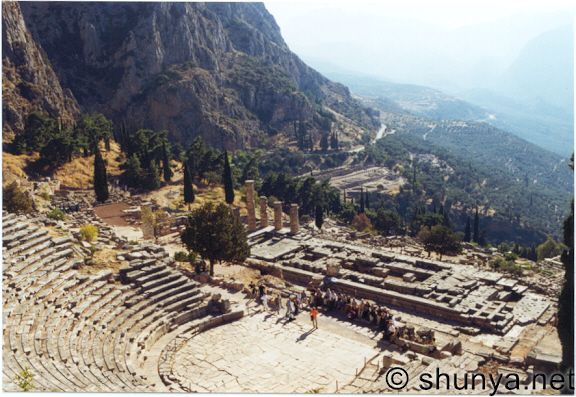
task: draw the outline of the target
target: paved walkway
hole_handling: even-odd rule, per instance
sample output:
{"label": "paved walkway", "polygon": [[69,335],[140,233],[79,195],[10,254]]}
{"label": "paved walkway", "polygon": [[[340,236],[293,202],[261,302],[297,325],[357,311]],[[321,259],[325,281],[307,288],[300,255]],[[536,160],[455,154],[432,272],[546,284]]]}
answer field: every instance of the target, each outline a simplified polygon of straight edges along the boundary
{"label": "paved walkway", "polygon": [[206,392],[252,392],[285,393],[296,392],[300,393],[316,391],[323,392],[335,392],[337,380],[340,387],[352,380],[356,371],[362,368],[365,358],[369,359],[378,353],[375,341],[361,334],[351,335],[351,330],[326,317],[319,317],[319,330],[313,330],[307,313],[302,313],[296,321],[285,323],[283,319],[274,314],[258,313],[222,327],[218,327],[195,336],[176,354],[173,374],[182,388],[189,391]]}

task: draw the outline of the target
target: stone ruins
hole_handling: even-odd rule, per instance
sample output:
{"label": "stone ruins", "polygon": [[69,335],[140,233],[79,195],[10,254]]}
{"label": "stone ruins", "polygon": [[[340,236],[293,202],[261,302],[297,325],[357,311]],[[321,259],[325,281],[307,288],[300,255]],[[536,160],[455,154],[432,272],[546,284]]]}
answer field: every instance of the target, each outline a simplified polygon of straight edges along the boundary
{"label": "stone ruins", "polygon": [[[555,327],[557,300],[540,292],[535,285],[476,265],[435,261],[389,246],[368,245],[361,237],[336,239],[330,232],[319,232],[310,224],[300,224],[298,205],[274,201],[270,209],[267,197],[256,197],[253,180],[246,183],[246,220],[251,256],[242,266],[221,264],[221,271],[252,271],[273,297],[285,298],[306,291],[309,295],[319,288],[385,307],[390,311],[403,333],[394,342],[381,339],[370,323],[345,319],[335,313],[321,312],[319,330],[311,331],[307,312],[293,322],[283,323],[283,311],[255,304],[246,281],[236,276],[210,277],[178,264],[163,245],[129,241],[85,206],[69,213],[66,221],[54,221],[42,215],[28,216],[3,213],[3,390],[18,391],[17,378],[26,368],[34,374],[34,391],[279,392],[391,392],[384,379],[390,367],[403,367],[412,377],[438,368],[460,374],[481,371],[518,374],[522,382],[529,383],[535,371],[554,369],[559,362],[561,351]],[[93,243],[80,242],[79,227],[87,222],[98,226],[100,235]],[[91,257],[97,250],[115,253],[108,261],[116,265],[93,268]],[[418,383],[410,382],[404,391],[420,392]],[[273,214],[273,224],[269,223],[268,210]]]}

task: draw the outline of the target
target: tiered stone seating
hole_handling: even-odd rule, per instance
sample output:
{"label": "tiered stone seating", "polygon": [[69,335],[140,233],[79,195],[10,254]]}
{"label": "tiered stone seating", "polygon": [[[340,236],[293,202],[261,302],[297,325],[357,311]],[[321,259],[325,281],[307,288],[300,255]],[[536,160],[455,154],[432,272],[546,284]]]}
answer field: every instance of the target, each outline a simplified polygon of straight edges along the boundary
{"label": "tiered stone seating", "polygon": [[[154,252],[136,252],[128,267],[121,270],[121,280],[138,288],[139,293],[125,303],[127,307],[134,308],[142,304],[146,305],[145,313],[150,313],[144,321],[140,321],[138,325],[147,328],[136,341],[139,347],[147,349],[166,333],[185,323],[204,316],[208,313],[206,304],[202,302],[206,296],[200,289],[198,283],[190,279],[177,270],[170,266],[173,262],[164,250]],[[157,250],[151,246],[150,250]],[[144,258],[140,258],[143,254]]]}
{"label": "tiered stone seating", "polygon": [[34,375],[34,389],[38,391],[159,391],[142,368],[146,353],[161,337],[170,332],[179,332],[180,327],[186,330],[194,327],[193,321],[201,321],[208,313],[204,294],[198,284],[173,268],[166,252],[158,246],[142,253],[143,259],[131,259],[129,268],[122,271],[123,285],[117,281],[110,270],[87,276],[76,270],[85,258],[75,256],[74,241],[69,237],[52,237],[43,229],[26,218],[4,213],[3,222],[4,262],[3,292],[4,340],[3,360],[4,390],[16,391],[16,376],[28,367]]}

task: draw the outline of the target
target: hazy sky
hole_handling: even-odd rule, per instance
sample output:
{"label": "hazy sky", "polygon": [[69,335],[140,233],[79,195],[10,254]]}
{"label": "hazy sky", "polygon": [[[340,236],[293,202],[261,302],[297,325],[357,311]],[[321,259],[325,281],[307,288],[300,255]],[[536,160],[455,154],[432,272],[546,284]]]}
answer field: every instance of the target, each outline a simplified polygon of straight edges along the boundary
{"label": "hazy sky", "polygon": [[329,68],[363,72],[395,81],[430,85],[442,88],[461,89],[484,85],[505,72],[528,42],[543,32],[572,24],[574,17],[574,1],[557,0],[535,1],[488,0],[478,1],[429,0],[365,1],[278,1],[265,1],[267,8],[275,18],[281,29],[283,36],[290,48],[307,62],[321,71]]}

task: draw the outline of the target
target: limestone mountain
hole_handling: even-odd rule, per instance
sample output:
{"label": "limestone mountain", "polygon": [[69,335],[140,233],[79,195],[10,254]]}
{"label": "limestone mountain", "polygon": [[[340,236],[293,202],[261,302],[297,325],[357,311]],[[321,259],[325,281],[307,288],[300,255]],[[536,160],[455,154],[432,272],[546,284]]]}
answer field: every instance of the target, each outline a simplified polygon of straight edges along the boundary
{"label": "limestone mountain", "polygon": [[319,141],[322,130],[337,128],[350,138],[360,135],[361,130],[378,126],[377,113],[360,105],[350,94],[345,86],[330,81],[304,63],[289,50],[274,19],[261,3],[197,3],[41,2],[22,2],[21,6],[26,23],[48,56],[63,86],[70,89],[84,110],[101,112],[119,124],[124,123],[129,128],[167,129],[173,140],[186,144],[200,134],[211,144],[233,148],[271,145],[293,135],[299,122]]}
{"label": "limestone mountain", "polygon": [[2,54],[3,76],[2,80],[3,96],[3,139],[8,139],[15,133],[23,131],[26,116],[31,112],[36,111],[46,113],[55,118],[59,118],[64,123],[71,122],[79,111],[78,105],[71,92],[62,88],[57,77],[44,53],[34,40],[25,23],[18,3],[5,1],[2,5]]}

